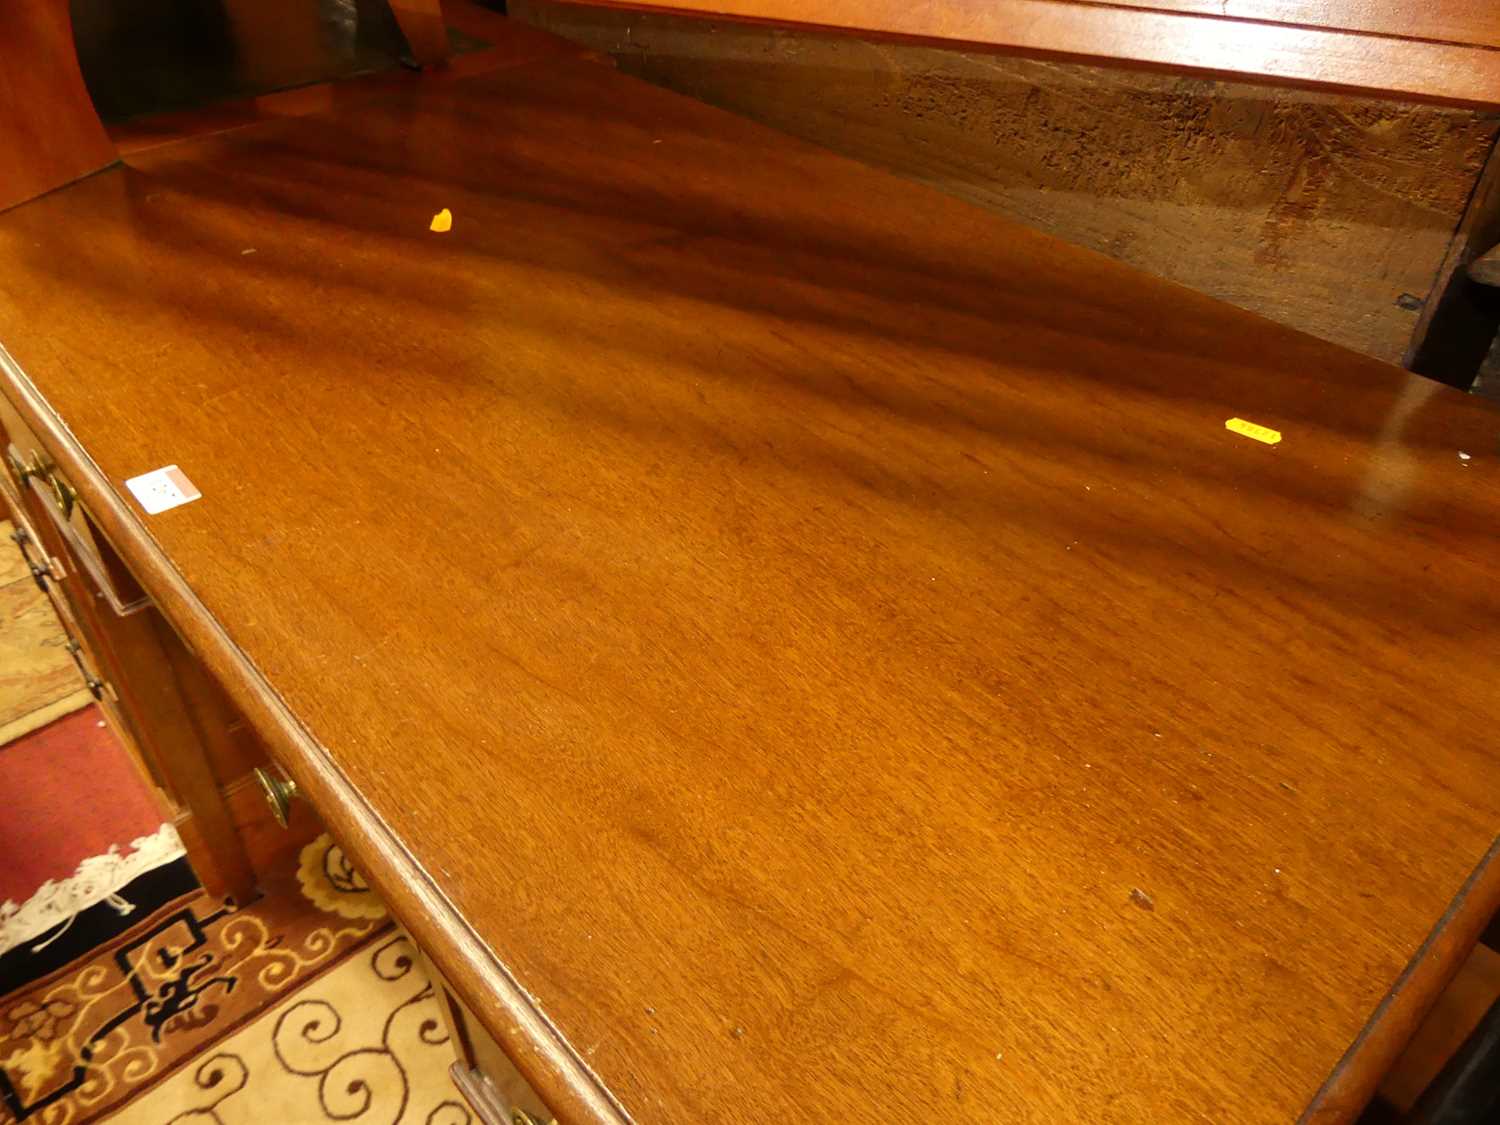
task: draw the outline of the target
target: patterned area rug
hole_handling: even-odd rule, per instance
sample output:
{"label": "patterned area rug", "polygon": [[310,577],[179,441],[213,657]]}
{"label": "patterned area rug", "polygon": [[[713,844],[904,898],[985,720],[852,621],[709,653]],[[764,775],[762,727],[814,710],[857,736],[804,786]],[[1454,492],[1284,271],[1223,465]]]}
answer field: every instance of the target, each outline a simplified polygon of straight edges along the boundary
{"label": "patterned area rug", "polygon": [[10,537],[14,530],[9,520],[0,518],[0,745],[11,741],[93,702],[67,647],[68,640],[46,594],[35,585],[20,550]]}
{"label": "patterned area rug", "polygon": [[0,953],[55,930],[75,914],[111,896],[137,876],[182,854],[181,843],[171,826],[163,823],[163,810],[123,746],[105,724],[98,707],[89,707],[0,748],[0,793],[5,793],[5,814],[0,823],[0,949]]}
{"label": "patterned area rug", "polygon": [[[0,953],[0,998],[22,991],[111,943],[165,905],[195,893],[200,887],[185,856],[180,856],[170,862],[143,873],[106,898],[70,917],[67,922],[36,938],[24,940]],[[4,906],[0,904],[0,931],[4,931]]]}
{"label": "patterned area rug", "polygon": [[0,999],[0,1121],[66,1125],[99,1120],[186,1125],[347,1120],[456,1125],[469,1121],[469,1112],[446,1075],[451,1054],[435,1000],[404,939],[394,934],[383,906],[325,835],[302,850],[298,875],[243,908],[197,891],[168,903],[89,955]]}
{"label": "patterned area rug", "polygon": [[265,1123],[357,1122],[384,1125],[471,1125],[473,1115],[447,1075],[454,1053],[432,991],[405,936],[390,933],[384,940],[350,958],[137,1099],[109,1120],[118,1125],[258,1125]]}

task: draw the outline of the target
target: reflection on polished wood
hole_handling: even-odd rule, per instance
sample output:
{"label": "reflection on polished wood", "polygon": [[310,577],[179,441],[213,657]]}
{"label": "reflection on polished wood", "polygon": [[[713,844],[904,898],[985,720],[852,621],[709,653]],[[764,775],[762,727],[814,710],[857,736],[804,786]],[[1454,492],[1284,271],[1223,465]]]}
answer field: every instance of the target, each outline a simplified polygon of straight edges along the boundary
{"label": "reflection on polished wood", "polygon": [[301,85],[394,69],[399,65],[402,35],[387,0],[135,0],[127,5],[114,0],[72,0],[77,52],[92,101],[106,122],[117,122],[143,115],[195,109],[226,99],[255,97]]}
{"label": "reflection on polished wood", "polygon": [[[356,108],[169,146],[0,218],[0,338],[16,360],[5,388],[43,435],[103,529],[437,965],[564,1123],[962,1120],[1271,1121],[1348,1121],[1500,900],[1495,683],[1500,681],[1500,414],[1473,400],[591,64],[559,60],[461,81],[410,80]],[[120,498],[124,478],[175,462],[204,496],[154,518]],[[1274,448],[1225,430],[1233,415],[1282,432]],[[453,230],[433,236],[428,219],[446,206]]]}
{"label": "reflection on polished wood", "polygon": [[[205,135],[229,132],[276,119],[350,110],[392,88],[399,88],[409,76],[379,70],[336,81],[321,82],[246,98],[216,101],[189,109],[153,114],[110,123],[108,133],[121,154],[126,156]],[[449,81],[551,58],[593,58],[593,52],[584,46],[517,24],[465,0],[449,0],[443,9],[450,26],[471,41],[471,48],[450,58],[443,67],[427,74],[428,82]]]}
{"label": "reflection on polished wood", "polygon": [[1116,62],[1224,77],[1251,78],[1454,104],[1500,106],[1500,6],[1466,0],[1366,2],[1359,0],[1123,0],[1109,5],[1087,0],[942,0],[918,4],[892,0],[586,0],[606,6],[658,9],[786,24],[799,24],[871,35],[983,45],[1045,57]]}

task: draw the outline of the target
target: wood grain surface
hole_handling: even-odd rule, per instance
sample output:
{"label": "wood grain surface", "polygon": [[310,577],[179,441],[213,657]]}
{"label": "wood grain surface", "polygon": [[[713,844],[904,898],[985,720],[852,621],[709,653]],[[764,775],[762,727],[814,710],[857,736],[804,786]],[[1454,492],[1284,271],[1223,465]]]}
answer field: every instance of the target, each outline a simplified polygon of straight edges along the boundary
{"label": "wood grain surface", "polygon": [[610,54],[623,71],[935,187],[1046,232],[1374,357],[1400,363],[1453,238],[1500,126],[1499,114],[1070,63],[545,0],[509,0],[512,16]]}
{"label": "wood grain surface", "polygon": [[75,52],[67,0],[9,0],[0,6],[0,210],[102,168],[116,157],[85,88]]}
{"label": "wood grain surface", "polygon": [[[14,357],[6,387],[194,650],[207,661],[374,883],[563,1121],[1265,1121],[1348,1119],[1500,900],[1495,773],[1500,415],[1487,405],[1019,227],[952,199],[583,62],[559,62],[408,89],[350,110],[163,148],[0,218],[0,338]],[[119,502],[123,479],[175,462],[204,498],[153,518]],[[1274,447],[1226,430],[1236,415],[1282,432]]]}
{"label": "wood grain surface", "polygon": [[588,0],[607,6],[666,10],[787,25],[802,25],[890,38],[982,45],[1041,57],[1102,60],[1128,65],[1218,76],[1232,76],[1465,105],[1500,106],[1500,19],[1493,5],[1453,0],[1435,6],[1407,0],[1394,4],[1347,0],[1247,0],[1128,0],[1107,5],[1091,0],[938,0],[920,5],[884,0]]}

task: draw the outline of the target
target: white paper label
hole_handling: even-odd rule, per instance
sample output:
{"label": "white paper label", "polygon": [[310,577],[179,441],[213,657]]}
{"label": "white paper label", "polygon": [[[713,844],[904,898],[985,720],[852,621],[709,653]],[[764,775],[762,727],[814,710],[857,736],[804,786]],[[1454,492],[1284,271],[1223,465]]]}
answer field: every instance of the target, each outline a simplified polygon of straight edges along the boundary
{"label": "white paper label", "polygon": [[127,480],[125,485],[135,497],[147,514],[154,515],[200,498],[202,494],[176,465],[170,465]]}

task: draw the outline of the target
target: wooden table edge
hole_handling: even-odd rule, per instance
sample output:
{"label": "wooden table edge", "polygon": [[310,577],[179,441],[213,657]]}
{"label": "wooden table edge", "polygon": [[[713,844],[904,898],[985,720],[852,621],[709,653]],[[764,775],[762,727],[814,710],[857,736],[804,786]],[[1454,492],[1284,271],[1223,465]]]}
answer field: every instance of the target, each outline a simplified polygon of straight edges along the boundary
{"label": "wooden table edge", "polygon": [[1299,1119],[1305,1125],[1330,1125],[1354,1120],[1370,1101],[1379,1084],[1448,983],[1452,979],[1500,906],[1500,837],[1497,837],[1449,906],[1380,1003],[1376,1006],[1363,1028]]}
{"label": "wooden table edge", "polygon": [[219,681],[324,820],[359,862],[360,870],[445,975],[561,1123],[629,1123],[629,1115],[489,947],[468,924],[424,868],[340,772],[337,766],[200,600],[146,528],[0,342],[0,388],[24,420],[47,443],[49,453],[74,485],[85,507],[181,637]]}

